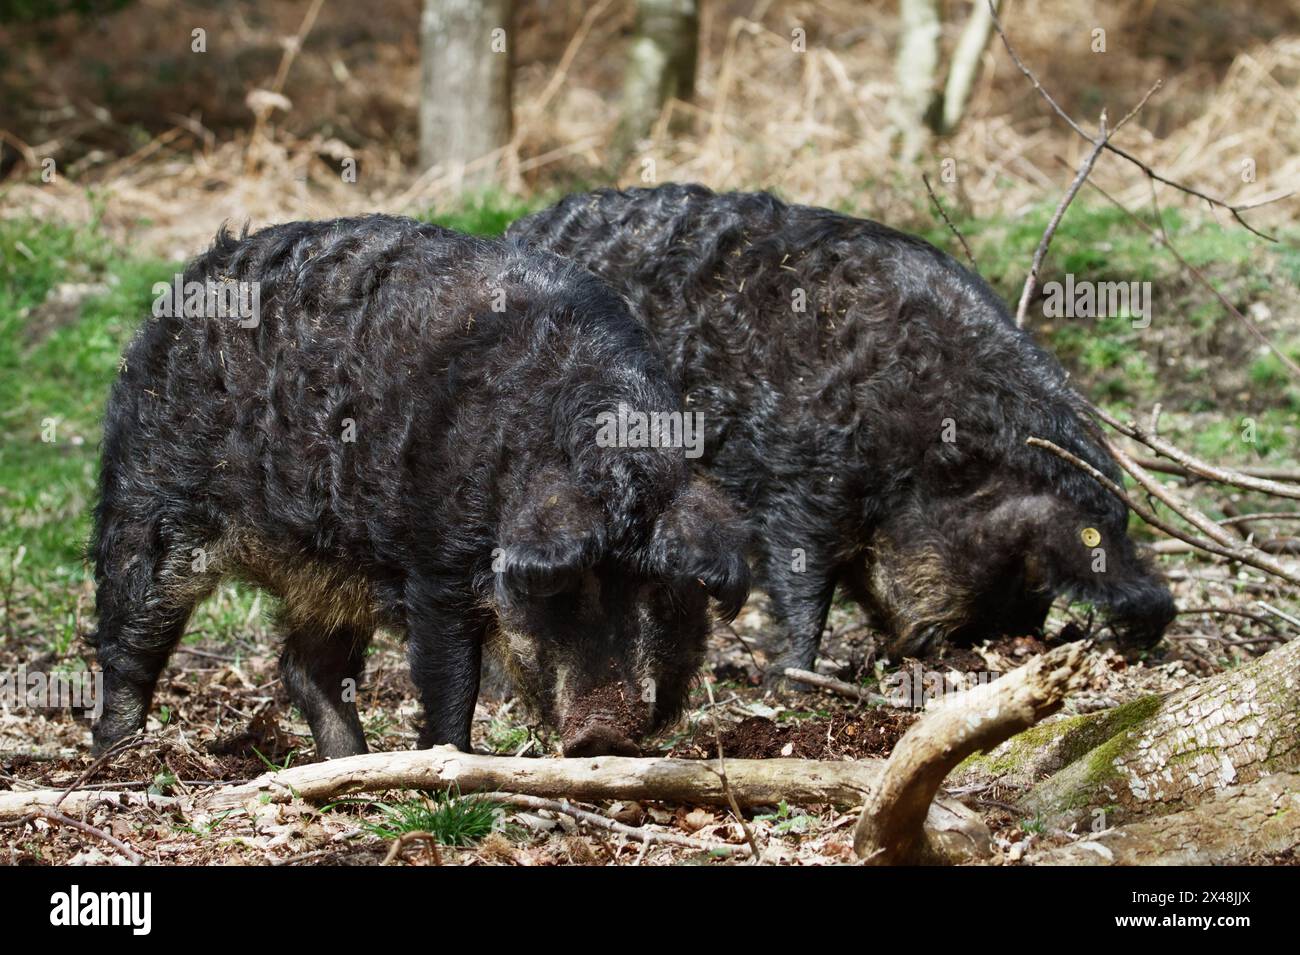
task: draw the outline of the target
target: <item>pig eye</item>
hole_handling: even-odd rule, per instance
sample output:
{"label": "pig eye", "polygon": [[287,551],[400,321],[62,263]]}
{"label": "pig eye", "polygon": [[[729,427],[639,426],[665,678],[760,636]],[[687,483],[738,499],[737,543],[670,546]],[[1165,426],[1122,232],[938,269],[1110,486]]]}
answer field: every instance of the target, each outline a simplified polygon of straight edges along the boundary
{"label": "pig eye", "polygon": [[1101,541],[1101,535],[1099,531],[1092,527],[1085,527],[1081,532],[1081,540],[1088,548],[1096,547]]}

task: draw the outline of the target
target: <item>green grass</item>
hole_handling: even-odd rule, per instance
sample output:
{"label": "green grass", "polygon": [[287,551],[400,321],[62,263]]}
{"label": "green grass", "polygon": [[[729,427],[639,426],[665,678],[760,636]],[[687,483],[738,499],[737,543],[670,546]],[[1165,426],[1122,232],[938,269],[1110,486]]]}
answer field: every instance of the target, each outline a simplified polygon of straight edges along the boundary
{"label": "green grass", "polygon": [[440,792],[425,798],[414,798],[393,803],[371,803],[385,815],[383,821],[366,823],[364,829],[385,839],[393,839],[410,832],[428,832],[443,846],[467,846],[479,841],[496,829],[501,809],[497,804],[482,796],[464,796]]}
{"label": "green grass", "polygon": [[540,198],[527,200],[496,190],[489,190],[465,196],[452,206],[427,210],[415,217],[458,231],[481,236],[500,236],[514,220],[546,206],[550,201]]}

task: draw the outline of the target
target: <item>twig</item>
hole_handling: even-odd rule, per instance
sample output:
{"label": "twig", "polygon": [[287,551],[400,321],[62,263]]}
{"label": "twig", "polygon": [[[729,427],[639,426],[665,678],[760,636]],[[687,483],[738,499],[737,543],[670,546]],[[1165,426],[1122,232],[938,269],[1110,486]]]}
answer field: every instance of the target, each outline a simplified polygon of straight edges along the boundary
{"label": "twig", "polygon": [[962,234],[949,217],[933,189],[927,174],[922,172],[922,179],[931,200],[943,221],[959,242],[973,270],[978,272],[978,267],[970,247]]}
{"label": "twig", "polygon": [[136,734],[118,741],[93,762],[72,784],[65,789],[52,808],[57,809],[69,795],[94,776],[102,766],[115,756],[144,742],[148,737],[143,734]]}
{"label": "twig", "polygon": [[1191,607],[1182,608],[1177,611],[1177,615],[1208,614],[1215,614],[1237,616],[1249,619],[1276,631],[1276,625],[1268,616],[1238,609],[1224,608],[1209,606]]}
{"label": "twig", "polygon": [[1257,605],[1263,609],[1279,617],[1298,629],[1300,629],[1300,619],[1297,618],[1263,601],[1257,601]]}
{"label": "twig", "polygon": [[420,831],[406,832],[395,838],[381,865],[388,866],[400,857],[407,846],[414,842],[423,842],[428,845],[431,850],[435,865],[442,866],[442,861],[436,836],[426,831]]}
{"label": "twig", "polygon": [[813,686],[848,698],[878,705],[891,706],[899,706],[898,702],[853,684],[813,672],[795,668],[785,668],[783,674],[787,679]]}
{"label": "twig", "polygon": [[143,865],[144,859],[121,841],[107,832],[87,823],[68,816],[51,807],[39,808],[16,820],[0,821],[0,828],[10,828],[19,827],[43,819],[58,826],[72,828],[106,842],[122,854],[134,865]]}
{"label": "twig", "polygon": [[864,805],[854,835],[854,850],[865,863],[877,865],[912,864],[931,860],[934,850],[928,844],[923,825],[934,798],[947,774],[968,755],[981,750],[985,752],[1059,709],[1067,693],[1084,669],[1090,644],[1086,641],[1057,647],[991,683],[981,685],[957,695],[927,713],[902,737],[891,753],[879,786]]}
{"label": "twig", "polygon": [[[1252,233],[1269,241],[1278,241],[1253,227],[1242,217],[1241,212],[1265,204],[1261,202],[1234,205],[1156,173],[1150,165],[1112,143],[1106,142],[1105,149],[1137,166],[1148,178],[1170,186],[1229,212],[1238,223]],[[1096,142],[1078,123],[1063,110],[1019,56],[1012,45],[998,17],[997,11],[992,9],[994,26],[1013,61],[1022,74],[1032,83],[1034,88],[1057,114],[1079,135],[1090,142]],[[1287,193],[1267,200],[1271,202],[1291,195]]]}
{"label": "twig", "polygon": [[1182,450],[1165,440],[1145,431],[1135,422],[1123,423],[1100,408],[1095,407],[1090,410],[1098,418],[1118,431],[1177,463],[1190,472],[1209,480],[1275,496],[1300,500],[1300,486],[1252,476],[1233,470],[1212,465]]}
{"label": "twig", "polygon": [[708,712],[713,727],[717,751],[718,773],[731,811],[742,829],[756,864],[761,864],[762,856],[754,836],[742,813],[732,792],[727,778],[721,733],[714,707],[714,698],[711,679],[706,678],[705,685],[710,705]]}
{"label": "twig", "polygon": [[1251,334],[1271,351],[1293,376],[1300,378],[1300,365],[1278,348],[1264,333],[1253,320],[1237,309],[1207,277],[1180,254],[1169,239],[1147,223],[1093,181],[1089,185],[1162,244],[1195,281],[1215,296],[1225,310],[1245,326]]}
{"label": "twig", "polygon": [[1150,98],[1163,85],[1158,79],[1113,129],[1107,130],[1107,112],[1103,109],[1099,122],[1097,137],[1090,138],[1093,148],[1079,167],[1066,192],[1059,202],[1036,248],[1017,308],[1015,319],[1017,327],[1023,326],[1029,303],[1036,288],[1040,269],[1054,235],[1067,209],[1090,174],[1100,154],[1108,145],[1111,137],[1120,131],[1143,108]]}
{"label": "twig", "polygon": [[580,822],[640,841],[648,846],[654,844],[667,844],[695,850],[738,855],[747,855],[753,852],[752,846],[741,846],[725,843],[708,842],[670,833],[635,827],[613,820],[594,812],[573,806],[568,800],[552,800],[529,795],[504,793],[492,793],[489,797],[492,801],[527,809],[550,811],[567,815]]}
{"label": "twig", "polygon": [[1026,444],[1046,449],[1091,476],[1115,497],[1123,502],[1145,522],[1171,536],[1212,554],[1249,565],[1279,577],[1293,584],[1300,585],[1300,576],[1252,548],[1242,546],[1224,547],[1212,541],[1192,536],[1159,517],[1151,510],[1129,497],[1122,488],[1087,462],[1050,441],[1035,437],[1026,438]]}
{"label": "twig", "polygon": [[[1225,526],[1257,521],[1275,521],[1300,520],[1300,512],[1257,512],[1236,515],[1219,520],[1218,523]],[[1145,460],[1138,459],[1143,466],[1150,467]]]}

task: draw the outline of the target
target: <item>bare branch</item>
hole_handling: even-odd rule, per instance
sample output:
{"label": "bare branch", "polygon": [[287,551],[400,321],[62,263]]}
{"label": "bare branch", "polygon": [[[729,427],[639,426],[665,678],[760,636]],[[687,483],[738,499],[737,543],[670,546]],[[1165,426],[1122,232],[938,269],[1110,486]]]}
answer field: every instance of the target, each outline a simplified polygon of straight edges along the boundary
{"label": "bare branch", "polygon": [[[1241,212],[1288,196],[1292,193],[1250,203],[1235,205],[1168,178],[1154,171],[1151,166],[1135,156],[1107,141],[1103,148],[1135,165],[1148,177],[1229,212],[1238,223],[1250,232],[1266,240],[1276,242],[1276,238],[1260,231],[1252,226],[1242,217]],[[1013,61],[1022,74],[1032,83],[1034,88],[1044,99],[1058,116],[1062,119],[1081,137],[1095,144],[1096,140],[1091,136],[1071,117],[1059,105],[1015,51],[995,10],[990,2],[994,26]]]}
{"label": "bare branch", "polygon": [[961,245],[967,259],[970,263],[973,270],[978,271],[978,266],[971,250],[965,238],[948,216],[932,187],[927,174],[922,173],[922,179],[931,200],[942,219]]}

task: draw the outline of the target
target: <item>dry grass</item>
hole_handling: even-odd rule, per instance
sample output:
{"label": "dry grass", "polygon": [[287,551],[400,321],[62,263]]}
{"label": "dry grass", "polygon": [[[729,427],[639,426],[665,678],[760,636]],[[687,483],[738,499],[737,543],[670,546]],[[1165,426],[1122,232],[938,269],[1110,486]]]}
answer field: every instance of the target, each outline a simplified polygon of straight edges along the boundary
{"label": "dry grass", "polygon": [[[879,219],[907,219],[925,201],[919,174],[929,171],[945,197],[969,215],[1012,214],[1059,191],[1065,175],[1054,157],[1075,164],[1087,144],[1049,117],[993,38],[963,126],[951,138],[935,141],[917,166],[896,161],[885,112],[893,91],[891,52],[896,30],[892,4],[778,2],[707,4],[697,100],[668,104],[648,143],[616,178],[606,168],[605,150],[617,119],[618,66],[631,11],[627,0],[592,7],[569,3],[544,21],[536,3],[525,3],[520,14],[515,142],[482,160],[509,191],[526,195],[585,183],[695,180],[720,188],[769,188],[804,202],[857,208]],[[453,202],[461,192],[460,176],[438,168],[416,175],[410,153],[416,47],[409,39],[388,45],[386,32],[414,14],[413,3],[399,3],[363,38],[365,53],[344,41],[359,29],[356,12],[328,2],[284,88],[293,108],[272,114],[264,136],[250,137],[251,113],[230,100],[232,78],[221,74],[226,103],[207,105],[224,122],[250,121],[216,135],[196,118],[169,113],[156,136],[117,156],[84,148],[56,183],[44,184],[20,162],[0,196],[0,215],[27,214],[88,222],[99,202],[110,234],[150,251],[180,259],[202,246],[222,221],[260,225],[288,219],[375,211],[412,212]],[[1164,173],[1234,203],[1282,192],[1300,178],[1300,31],[1259,42],[1249,31],[1232,40],[1244,45],[1229,60],[1222,41],[1186,64],[1144,50],[1146,30],[1175,30],[1179,3],[1093,13],[1061,0],[1032,0],[1007,8],[1006,25],[1021,52],[1068,109],[1086,120],[1105,103],[1114,115],[1127,109],[1156,76],[1166,87],[1119,141]],[[274,39],[296,32],[305,3],[250,25],[236,3],[226,12],[235,41],[246,45],[244,90],[271,84],[280,55]],[[98,142],[93,109],[70,96],[64,132],[23,152],[30,159]],[[1095,174],[1099,184],[1135,205],[1150,200],[1142,174],[1113,157],[1104,158]],[[1250,214],[1264,227],[1295,217],[1295,202],[1283,202]],[[1091,53],[1090,30],[1098,24],[1108,28],[1108,53]],[[790,31],[797,25],[808,30],[807,53],[792,51]],[[339,167],[348,156],[357,160],[358,182],[344,182]],[[956,161],[957,181],[944,185],[940,165],[946,157]],[[1276,15],[1267,4],[1246,18],[1266,27]],[[945,48],[955,42],[959,21],[945,25]],[[1256,182],[1242,180],[1245,160],[1255,163]],[[1172,205],[1185,201],[1165,188],[1160,201]]]}

